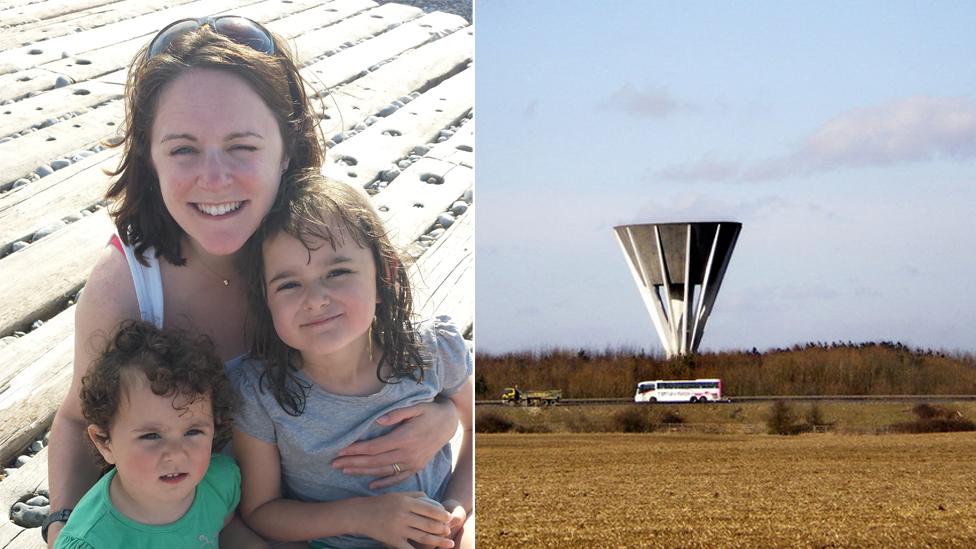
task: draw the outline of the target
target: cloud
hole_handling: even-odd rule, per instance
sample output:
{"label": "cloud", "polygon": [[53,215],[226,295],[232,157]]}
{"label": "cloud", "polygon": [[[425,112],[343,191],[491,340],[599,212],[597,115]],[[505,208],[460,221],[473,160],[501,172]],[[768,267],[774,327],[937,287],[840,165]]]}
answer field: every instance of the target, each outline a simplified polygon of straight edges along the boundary
{"label": "cloud", "polygon": [[664,90],[638,90],[633,88],[630,83],[626,83],[611,94],[600,106],[604,108],[622,111],[629,114],[647,117],[664,117],[681,110],[691,110],[693,106],[680,102]]}
{"label": "cloud", "polygon": [[675,182],[704,181],[760,181],[799,175],[807,175],[846,168],[881,167],[902,163],[935,160],[961,161],[976,158],[976,101],[963,97],[942,97],[916,96],[894,100],[878,106],[857,109],[838,115],[810,133],[793,151],[779,157],[774,157],[751,164],[717,160],[708,154],[695,163],[670,165],[656,173],[656,177]]}

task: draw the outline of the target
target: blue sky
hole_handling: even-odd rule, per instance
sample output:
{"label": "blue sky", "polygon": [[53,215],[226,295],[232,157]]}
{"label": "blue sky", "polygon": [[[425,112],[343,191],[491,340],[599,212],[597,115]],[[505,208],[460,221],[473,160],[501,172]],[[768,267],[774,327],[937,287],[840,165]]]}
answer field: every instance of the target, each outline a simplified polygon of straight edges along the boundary
{"label": "blue sky", "polygon": [[476,335],[479,352],[498,352],[566,347],[662,349],[612,231],[614,225],[643,222],[734,220],[744,225],[702,343],[702,350],[768,348],[812,341],[900,341],[913,346],[976,352],[976,136],[976,4],[969,2],[609,2],[484,0],[476,3],[477,231]]}

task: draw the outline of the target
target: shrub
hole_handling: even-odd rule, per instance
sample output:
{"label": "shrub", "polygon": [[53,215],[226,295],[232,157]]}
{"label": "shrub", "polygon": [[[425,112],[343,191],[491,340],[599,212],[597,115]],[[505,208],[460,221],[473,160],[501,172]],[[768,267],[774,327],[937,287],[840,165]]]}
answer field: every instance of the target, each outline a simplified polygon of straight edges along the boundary
{"label": "shrub", "polygon": [[665,409],[661,414],[659,420],[660,423],[677,424],[684,423],[684,418],[680,416],[676,410],[670,409]]}
{"label": "shrub", "polygon": [[514,426],[514,422],[494,412],[477,413],[475,429],[478,433],[499,433],[511,431]]}
{"label": "shrub", "polygon": [[788,435],[794,435],[800,433],[804,427],[797,422],[793,409],[785,402],[781,400],[776,400],[772,406],[766,420],[767,432],[771,434]]}
{"label": "shrub", "polygon": [[611,424],[614,431],[630,433],[639,433],[650,432],[654,430],[654,425],[644,410],[639,407],[631,407],[613,414]]}
{"label": "shrub", "polygon": [[890,430],[894,432],[907,433],[956,432],[976,430],[976,423],[966,418],[957,410],[953,410],[940,406],[923,403],[915,406],[912,410],[916,417],[915,421],[902,422],[891,425]]}

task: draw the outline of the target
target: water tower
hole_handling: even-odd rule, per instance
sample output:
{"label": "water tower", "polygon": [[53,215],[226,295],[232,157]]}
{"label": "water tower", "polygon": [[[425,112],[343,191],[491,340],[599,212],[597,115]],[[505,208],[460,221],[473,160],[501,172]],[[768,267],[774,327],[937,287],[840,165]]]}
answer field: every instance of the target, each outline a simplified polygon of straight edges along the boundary
{"label": "water tower", "polygon": [[668,357],[695,353],[699,346],[708,316],[711,312],[741,228],[741,222],[689,222],[682,223],[631,224],[614,227],[615,233],[654,325]]}

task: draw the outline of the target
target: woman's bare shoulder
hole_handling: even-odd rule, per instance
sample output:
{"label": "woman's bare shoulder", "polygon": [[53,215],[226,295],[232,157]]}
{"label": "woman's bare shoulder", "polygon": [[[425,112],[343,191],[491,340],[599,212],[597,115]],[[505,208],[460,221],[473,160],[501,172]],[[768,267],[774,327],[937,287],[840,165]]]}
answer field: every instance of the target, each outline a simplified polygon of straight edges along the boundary
{"label": "woman's bare shoulder", "polygon": [[113,246],[106,246],[100,254],[90,274],[78,303],[76,314],[76,330],[83,331],[102,328],[110,324],[116,324],[126,319],[137,319],[141,316],[130,269],[124,254]]}

